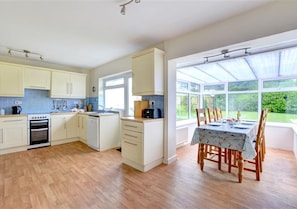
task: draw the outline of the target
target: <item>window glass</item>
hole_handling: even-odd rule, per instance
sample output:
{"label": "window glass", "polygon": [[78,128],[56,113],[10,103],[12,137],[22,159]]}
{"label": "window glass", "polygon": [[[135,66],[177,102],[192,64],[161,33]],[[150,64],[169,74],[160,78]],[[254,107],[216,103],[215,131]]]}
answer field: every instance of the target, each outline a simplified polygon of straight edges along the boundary
{"label": "window glass", "polygon": [[297,119],[297,93],[296,91],[293,91],[289,92],[272,92],[262,93],[262,108],[268,108],[269,110],[267,121],[274,122],[278,122],[291,123],[291,119]]}
{"label": "window glass", "polygon": [[188,112],[189,108],[188,101],[188,94],[182,93],[177,93],[176,96],[176,120],[185,120],[189,118]]}
{"label": "window glass", "polygon": [[226,95],[224,94],[217,94],[215,95],[204,95],[203,100],[203,107],[206,108],[212,108],[219,107],[223,110],[221,111],[225,111],[226,101]]}
{"label": "window glass", "polygon": [[200,92],[200,85],[196,83],[190,83],[191,88],[190,91],[193,92]]}
{"label": "window glass", "polygon": [[297,79],[285,79],[283,80],[276,80],[264,81],[263,84],[263,88],[282,88],[293,87],[297,87]]}
{"label": "window glass", "polygon": [[188,82],[178,81],[176,83],[176,90],[179,91],[188,91]]}
{"label": "window glass", "polygon": [[122,109],[126,108],[125,107],[124,100],[125,102],[124,95],[124,88],[123,87],[121,88],[106,89],[105,92],[105,108]]}
{"label": "window glass", "polygon": [[236,118],[237,111],[241,111],[241,119],[248,119],[257,120],[258,118],[258,93],[244,93],[239,94],[229,94],[228,107],[228,117]]}
{"label": "window glass", "polygon": [[204,87],[204,91],[223,91],[224,89],[224,84],[219,84],[217,85],[205,85]]}
{"label": "window glass", "polygon": [[196,118],[196,108],[199,108],[199,95],[195,95],[193,94],[191,95],[190,96],[190,103],[191,101],[190,106],[190,118]]}
{"label": "window glass", "polygon": [[258,90],[258,81],[256,80],[252,80],[254,81],[246,81],[236,82],[232,82],[228,83],[228,90],[231,91],[245,91]]}

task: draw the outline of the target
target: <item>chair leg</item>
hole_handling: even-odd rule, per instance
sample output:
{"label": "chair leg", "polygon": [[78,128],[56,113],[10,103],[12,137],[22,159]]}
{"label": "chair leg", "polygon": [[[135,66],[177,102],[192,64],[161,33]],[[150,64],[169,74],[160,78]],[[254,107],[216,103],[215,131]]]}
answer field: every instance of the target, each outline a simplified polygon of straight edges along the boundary
{"label": "chair leg", "polygon": [[257,153],[259,154],[255,157],[255,161],[256,173],[256,180],[259,181],[260,181],[260,162],[261,160],[259,156],[261,153]]}
{"label": "chair leg", "polygon": [[200,144],[198,144],[198,148],[197,157],[197,162],[199,165],[200,160],[199,162],[199,154]]}

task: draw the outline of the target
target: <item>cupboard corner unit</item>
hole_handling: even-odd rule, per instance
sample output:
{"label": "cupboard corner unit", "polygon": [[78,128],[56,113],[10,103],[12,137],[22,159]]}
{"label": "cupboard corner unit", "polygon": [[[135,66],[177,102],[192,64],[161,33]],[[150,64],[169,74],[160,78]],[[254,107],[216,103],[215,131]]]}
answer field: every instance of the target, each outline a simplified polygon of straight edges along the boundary
{"label": "cupboard corner unit", "polygon": [[63,72],[53,71],[52,73],[50,97],[53,98],[86,98],[86,74],[77,73]]}
{"label": "cupboard corner unit", "polygon": [[141,96],[144,95],[163,95],[164,93],[164,51],[156,48],[153,48],[134,54],[132,58],[132,74],[133,78],[132,91],[133,95]]}
{"label": "cupboard corner unit", "polygon": [[141,119],[141,118],[133,120],[122,118],[122,129],[121,133],[122,137],[121,148],[122,159],[123,163],[135,168],[136,169],[145,172],[163,163],[163,119]]}
{"label": "cupboard corner unit", "polygon": [[24,78],[23,67],[17,65],[6,63],[0,63],[0,96],[13,97],[24,97]]}

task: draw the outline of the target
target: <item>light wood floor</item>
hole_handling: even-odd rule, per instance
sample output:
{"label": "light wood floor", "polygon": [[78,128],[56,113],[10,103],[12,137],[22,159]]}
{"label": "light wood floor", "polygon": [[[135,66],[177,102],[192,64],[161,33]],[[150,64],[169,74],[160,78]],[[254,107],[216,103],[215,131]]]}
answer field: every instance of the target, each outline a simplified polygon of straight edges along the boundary
{"label": "light wood floor", "polygon": [[197,146],[186,146],[177,150],[178,160],[170,165],[162,165],[146,173],[140,172],[121,163],[121,156],[119,151],[113,150],[102,152],[96,152],[79,142],[66,144],[0,156],[0,208],[4,209],[39,208],[37,209],[53,208],[57,209],[64,208],[86,209],[91,208],[179,208],[239,208],[243,209],[250,208],[256,209],[261,208],[273,208],[282,209],[297,208],[297,164],[293,153],[274,149],[268,149],[264,165],[264,172],[261,176],[261,181],[257,182],[253,173],[245,171],[243,183],[238,184],[235,167],[230,175],[224,166],[222,171],[218,171],[215,164],[209,161],[205,162],[204,172],[201,172],[199,166],[196,162]]}

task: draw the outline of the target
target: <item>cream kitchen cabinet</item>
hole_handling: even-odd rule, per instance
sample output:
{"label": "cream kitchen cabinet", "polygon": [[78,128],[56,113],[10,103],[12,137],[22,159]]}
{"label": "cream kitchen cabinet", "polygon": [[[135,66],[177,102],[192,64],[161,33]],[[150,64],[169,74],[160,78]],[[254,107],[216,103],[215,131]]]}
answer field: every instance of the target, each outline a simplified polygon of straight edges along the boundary
{"label": "cream kitchen cabinet", "polygon": [[27,116],[16,116],[8,117],[10,116],[0,117],[0,150],[4,149],[18,147],[23,146],[25,150],[27,147]]}
{"label": "cream kitchen cabinet", "polygon": [[79,136],[82,142],[87,143],[87,123],[88,115],[82,114],[78,114],[78,128]]}
{"label": "cream kitchen cabinet", "polygon": [[60,144],[73,141],[77,141],[78,139],[78,118],[76,113],[60,113],[56,114],[51,114],[51,144],[53,145]]}
{"label": "cream kitchen cabinet", "polygon": [[121,132],[122,138],[121,145],[122,161],[126,164],[139,170],[143,172],[147,171],[162,163],[163,159],[163,119],[158,119],[126,118],[122,118],[122,128]]}
{"label": "cream kitchen cabinet", "polygon": [[54,98],[85,98],[86,96],[86,74],[75,73],[63,72],[53,71],[52,73],[51,86],[51,97]]}
{"label": "cream kitchen cabinet", "polygon": [[24,87],[26,88],[35,89],[39,89],[50,90],[51,86],[51,71],[46,69],[34,67],[28,67],[30,66],[24,68]]}
{"label": "cream kitchen cabinet", "polygon": [[0,96],[13,97],[24,97],[24,84],[23,82],[24,78],[23,71],[23,67],[21,66],[5,63],[0,63]]}
{"label": "cream kitchen cabinet", "polygon": [[133,84],[132,85],[132,89],[133,95],[163,95],[164,93],[164,51],[154,48],[133,55],[132,60],[132,75],[133,79],[132,80]]}

